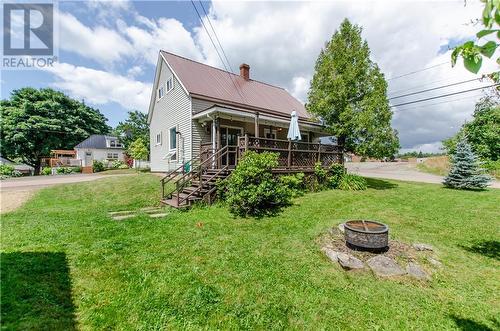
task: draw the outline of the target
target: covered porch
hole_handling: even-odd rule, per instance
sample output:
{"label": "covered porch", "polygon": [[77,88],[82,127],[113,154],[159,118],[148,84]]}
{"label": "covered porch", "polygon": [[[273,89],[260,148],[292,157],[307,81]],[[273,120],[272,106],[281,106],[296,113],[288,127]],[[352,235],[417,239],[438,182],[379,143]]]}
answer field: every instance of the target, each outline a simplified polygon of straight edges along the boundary
{"label": "covered porch", "polygon": [[223,154],[216,165],[218,168],[226,166],[233,169],[237,164],[239,159],[245,150],[253,150],[259,152],[269,151],[279,153],[279,171],[313,171],[315,163],[320,162],[325,168],[334,163],[341,163],[343,159],[341,147],[331,144],[322,144],[320,138],[329,136],[318,123],[299,119],[299,126],[302,138],[300,141],[291,141],[286,138],[290,121],[290,115],[278,116],[260,112],[243,109],[231,108],[216,105],[193,116],[193,120],[202,128],[203,133],[198,147],[193,145],[193,155],[198,155],[201,161],[211,158],[219,151],[224,150]]}

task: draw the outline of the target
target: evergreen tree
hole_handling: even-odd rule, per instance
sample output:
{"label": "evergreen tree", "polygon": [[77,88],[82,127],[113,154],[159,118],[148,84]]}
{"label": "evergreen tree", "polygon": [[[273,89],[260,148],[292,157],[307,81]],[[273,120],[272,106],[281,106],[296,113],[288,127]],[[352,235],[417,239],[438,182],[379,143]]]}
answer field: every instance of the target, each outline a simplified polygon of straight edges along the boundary
{"label": "evergreen tree", "polygon": [[377,158],[390,157],[396,154],[399,148],[399,142],[396,131],[391,127],[391,119],[392,115],[387,97],[387,83],[377,64],[370,60],[370,50],[366,41],[361,38],[361,27],[351,24],[346,18],[329,41],[321,51],[315,65],[315,71],[308,95],[308,102],[306,106],[309,112],[322,118],[330,133],[337,137],[339,144],[343,146],[345,151],[364,156]]}
{"label": "evergreen tree", "polygon": [[490,177],[487,175],[481,173],[478,160],[466,138],[464,136],[457,142],[455,154],[451,156],[452,166],[450,172],[445,178],[443,184],[448,187],[459,189],[482,189],[489,185]]}

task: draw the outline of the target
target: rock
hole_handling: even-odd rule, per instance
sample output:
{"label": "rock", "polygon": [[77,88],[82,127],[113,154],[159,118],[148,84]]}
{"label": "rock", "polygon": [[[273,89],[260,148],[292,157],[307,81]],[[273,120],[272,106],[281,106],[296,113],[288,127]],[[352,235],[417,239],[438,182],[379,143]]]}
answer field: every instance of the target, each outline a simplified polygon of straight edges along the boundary
{"label": "rock", "polygon": [[429,263],[435,267],[442,267],[442,263],[438,260],[431,257],[428,257],[427,259]]}
{"label": "rock", "polygon": [[339,263],[343,268],[348,270],[359,269],[363,269],[364,265],[362,261],[351,255],[344,253],[338,252],[337,254],[337,258]]}
{"label": "rock", "polygon": [[407,271],[408,275],[414,278],[421,280],[430,280],[430,278],[428,274],[422,269],[420,265],[416,264],[417,263],[409,262],[406,268],[406,273]]}
{"label": "rock", "polygon": [[414,249],[416,249],[418,251],[434,251],[434,247],[428,244],[420,243],[416,243],[412,245]]}
{"label": "rock", "polygon": [[338,260],[338,256],[339,252],[337,252],[332,249],[327,247],[323,247],[322,250],[326,255],[332,262],[337,262]]}
{"label": "rock", "polygon": [[378,255],[368,260],[367,263],[368,265],[375,274],[379,276],[398,276],[406,274],[405,270],[404,270],[392,259],[382,255]]}
{"label": "rock", "polygon": [[345,231],[344,227],[344,223],[342,223],[338,225],[338,228],[341,233],[344,233]]}

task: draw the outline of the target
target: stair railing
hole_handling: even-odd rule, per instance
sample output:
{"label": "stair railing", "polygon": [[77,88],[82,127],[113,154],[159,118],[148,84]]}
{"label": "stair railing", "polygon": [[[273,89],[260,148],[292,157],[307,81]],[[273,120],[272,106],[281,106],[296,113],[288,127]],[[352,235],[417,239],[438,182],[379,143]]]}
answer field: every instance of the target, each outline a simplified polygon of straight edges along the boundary
{"label": "stair railing", "polygon": [[185,173],[179,178],[174,182],[175,188],[169,192],[170,193],[165,194],[164,185],[162,191],[162,198],[166,197],[171,198],[174,193],[178,193],[177,196],[179,199],[179,193],[184,189],[186,184],[190,182],[198,175],[200,179],[200,186],[202,183],[202,177],[203,171],[205,166],[210,167],[213,162],[218,160],[221,156],[227,152],[227,145],[211,155],[197,166],[196,169],[192,169],[191,171]]}

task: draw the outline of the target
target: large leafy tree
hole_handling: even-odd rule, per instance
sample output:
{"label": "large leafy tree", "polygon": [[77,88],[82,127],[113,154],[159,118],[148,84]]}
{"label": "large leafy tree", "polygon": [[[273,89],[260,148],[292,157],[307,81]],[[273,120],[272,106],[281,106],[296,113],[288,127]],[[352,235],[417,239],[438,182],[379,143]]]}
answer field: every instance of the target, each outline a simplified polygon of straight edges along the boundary
{"label": "large leafy tree", "polygon": [[309,91],[307,109],[312,113],[322,118],[333,136],[337,137],[339,144],[343,145],[345,150],[369,157],[380,158],[393,156],[399,150],[399,142],[396,131],[391,127],[392,114],[387,97],[387,84],[383,75],[376,64],[370,60],[370,50],[367,43],[361,36],[362,28],[349,22],[346,18],[321,51],[316,63],[315,70]]}
{"label": "large leafy tree", "polygon": [[140,138],[146,145],[146,147],[149,151],[149,126],[147,122],[147,114],[136,110],[128,112],[128,118],[124,122],[120,122],[117,126],[114,131],[120,138],[121,142],[124,144],[125,148],[129,148],[130,144]]}
{"label": "large leafy tree", "polygon": [[464,124],[458,133],[453,137],[443,141],[443,145],[450,155],[455,152],[457,143],[461,138],[466,137],[472,148],[482,159],[495,161],[500,159],[500,105],[497,98],[490,96],[484,96],[476,105],[472,120]]}
{"label": "large leafy tree", "polygon": [[2,155],[13,158],[19,158],[25,163],[34,167],[38,172],[41,157],[49,155],[51,149],[72,149],[80,142],[92,134],[108,133],[110,128],[106,124],[107,119],[96,109],[90,107],[79,101],[70,98],[64,94],[49,88],[41,89],[23,88],[12,92],[9,99],[1,101],[1,122],[0,126],[1,150]]}

